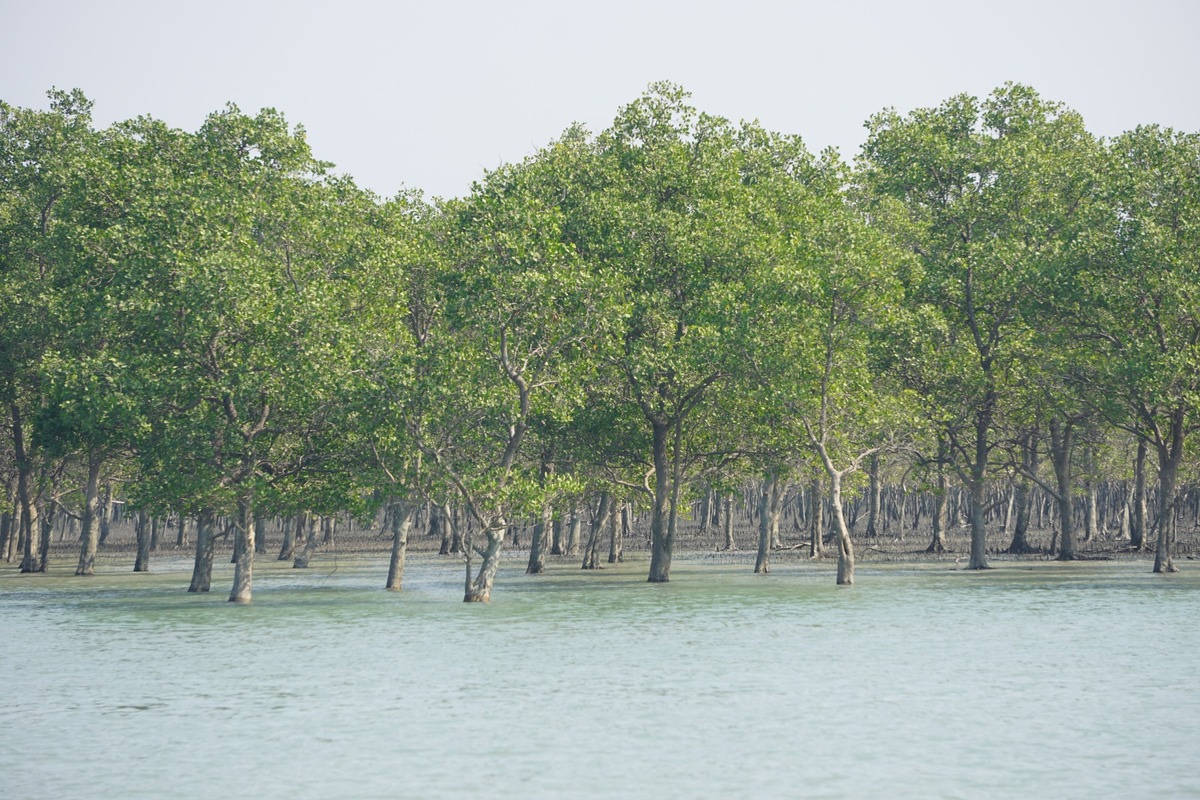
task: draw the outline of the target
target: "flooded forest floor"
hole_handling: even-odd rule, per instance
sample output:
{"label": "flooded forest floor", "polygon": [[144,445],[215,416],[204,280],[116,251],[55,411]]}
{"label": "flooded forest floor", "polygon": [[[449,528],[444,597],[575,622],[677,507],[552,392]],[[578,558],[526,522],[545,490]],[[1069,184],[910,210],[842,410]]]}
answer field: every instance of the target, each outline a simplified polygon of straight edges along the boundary
{"label": "flooded forest floor", "polygon": [[[951,525],[944,534],[945,552],[930,552],[931,532],[925,527],[898,531],[894,525],[875,536],[865,536],[861,519],[852,534],[857,563],[967,563],[971,533],[965,525]],[[744,520],[733,528],[734,549],[725,548],[726,536],[717,524],[703,528],[693,520],[682,520],[676,536],[675,556],[724,563],[754,563],[758,540],[758,525]],[[339,518],[327,538],[324,533],[313,557],[314,565],[327,558],[386,557],[391,547],[391,533],[378,519],[370,527]],[[1034,552],[1015,554],[1008,552],[1013,536],[1000,525],[989,526],[987,548],[990,562],[1055,560],[1059,535],[1052,526],[1027,532],[1027,540]],[[1076,533],[1076,553],[1078,560],[1152,560],[1156,533],[1149,532],[1145,546],[1138,551],[1118,532],[1102,531],[1086,539],[1081,531]],[[109,536],[98,552],[97,567],[102,570],[132,568],[137,553],[137,534],[132,520],[111,523]],[[798,562],[812,559],[810,533],[785,520],[770,556],[773,562]],[[430,528],[427,520],[418,520],[408,538],[408,552],[459,558],[458,541]],[[151,570],[155,558],[190,558],[194,551],[194,527],[188,525],[180,538],[175,519],[160,528],[151,553]],[[649,559],[649,519],[634,516],[620,542],[622,560],[636,561]],[[258,560],[291,560],[281,549],[285,539],[283,523],[273,520],[260,524]],[[77,562],[79,550],[77,534],[69,529],[53,532],[49,561],[57,570]],[[547,563],[579,562],[588,537],[588,523],[583,519],[576,547],[571,547],[569,525],[563,525],[560,553],[554,553],[549,536],[545,546]],[[1200,558],[1200,528],[1180,524],[1171,556],[1182,563]],[[505,561],[528,558],[532,526],[514,527],[515,536],[506,542]],[[217,562],[227,559],[232,552],[232,535],[221,535],[215,542]],[[819,559],[836,560],[837,551],[831,534],[826,533]],[[600,568],[608,562],[612,543],[607,533],[599,544]],[[12,567],[21,560],[17,549]],[[303,547],[302,542],[296,542],[295,553]]]}

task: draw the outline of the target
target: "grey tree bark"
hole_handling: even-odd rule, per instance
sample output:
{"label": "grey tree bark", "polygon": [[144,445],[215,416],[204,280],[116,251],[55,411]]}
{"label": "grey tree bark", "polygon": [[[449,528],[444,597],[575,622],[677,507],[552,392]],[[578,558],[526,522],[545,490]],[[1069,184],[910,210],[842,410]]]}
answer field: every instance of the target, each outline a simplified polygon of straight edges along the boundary
{"label": "grey tree bark", "polygon": [[310,514],[306,514],[304,528],[305,542],[301,552],[297,554],[293,562],[293,569],[299,569],[308,568],[312,557],[319,544],[319,533],[320,517]]}
{"label": "grey tree bark", "polygon": [[765,574],[770,573],[769,558],[770,550],[773,543],[773,537],[778,535],[778,526],[784,482],[776,470],[767,473],[761,485],[759,509],[759,538],[755,572]]}
{"label": "grey tree bark", "polygon": [[736,551],[737,549],[733,531],[734,498],[732,494],[724,496],[723,503],[722,523],[724,543],[722,549],[726,551]]}
{"label": "grey tree bark", "polygon": [[[1014,486],[1014,504],[1015,518],[1012,538],[1006,552],[1013,554],[1029,554],[1037,551],[1028,541],[1028,533],[1033,497],[1031,478],[1020,476]],[[1023,471],[1036,478],[1039,471],[1039,455],[1036,437],[1028,435],[1022,439],[1022,463]]]}
{"label": "grey tree bark", "polygon": [[625,534],[631,530],[631,509],[629,503],[623,503],[620,508],[619,518],[614,519],[614,523],[611,528],[610,539],[610,548],[607,563],[618,563],[623,562],[623,543]]}
{"label": "grey tree bark", "polygon": [[305,515],[299,514],[286,519],[280,551],[277,560],[285,561],[294,559],[297,537],[303,533]]}
{"label": "grey tree bark", "polygon": [[809,517],[810,525],[810,541],[809,554],[810,558],[817,558],[823,555],[824,513],[823,480],[818,476],[813,479],[810,492],[810,505],[811,509]]}
{"label": "grey tree bark", "polygon": [[148,571],[151,547],[151,534],[148,513],[140,510],[135,515],[135,529],[137,545],[137,554],[135,559],[134,572],[140,572]]}
{"label": "grey tree bark", "polygon": [[87,576],[94,575],[96,555],[99,543],[100,525],[99,475],[103,460],[97,451],[89,453],[88,466],[88,476],[84,496],[82,543],[80,558],[75,574],[79,576]]}
{"label": "grey tree bark", "polygon": [[114,502],[112,482],[106,482],[103,494],[102,511],[100,521],[100,531],[99,546],[104,546],[110,534],[110,528],[113,515]]}
{"label": "grey tree bark", "polygon": [[1074,517],[1071,493],[1072,473],[1073,424],[1070,420],[1064,421],[1052,419],[1050,423],[1051,453],[1057,484],[1056,500],[1059,514],[1059,529],[1060,539],[1058,560],[1073,560],[1077,558],[1074,533]]}
{"label": "grey tree bark", "polygon": [[1135,461],[1135,473],[1132,506],[1132,517],[1130,527],[1131,548],[1138,552],[1146,547],[1146,537],[1148,514],[1147,489],[1147,467],[1148,445],[1146,441],[1139,439]]}
{"label": "grey tree bark", "polygon": [[[871,538],[879,536],[881,532],[879,523],[882,487],[881,478],[881,460],[879,454],[875,454],[871,460],[869,475],[870,480],[868,491],[868,517],[865,536]],[[900,515],[903,520],[903,511]]]}
{"label": "grey tree bark", "polygon": [[214,532],[213,528],[214,516],[210,510],[202,510],[197,519],[196,546],[192,579],[188,592],[209,592],[211,585],[211,576],[213,560],[214,540]]}
{"label": "grey tree bark", "polygon": [[245,604],[251,602],[253,570],[255,551],[255,519],[253,515],[253,501],[249,495],[244,495],[238,499],[237,519],[234,530],[237,556],[234,566],[233,584],[229,598],[230,602]]}
{"label": "grey tree bark", "polygon": [[10,407],[14,448],[14,459],[17,467],[18,531],[18,539],[22,547],[21,573],[44,572],[47,566],[40,560],[40,548],[35,545],[39,538],[38,507],[32,495],[31,477],[33,469],[32,459],[26,449],[24,434],[24,422],[21,410],[17,403],[13,402]]}
{"label": "grey tree bark", "polygon": [[597,507],[589,528],[588,539],[584,549],[582,569],[599,569],[599,548],[602,535],[606,532],[611,532],[614,520],[612,495],[608,492],[601,492]]}
{"label": "grey tree bark", "polygon": [[403,574],[405,565],[408,537],[416,507],[414,504],[401,500],[393,504],[391,520],[392,546],[389,564],[389,571],[385,588],[391,591],[398,591],[402,589]]}
{"label": "grey tree bark", "polygon": [[1159,467],[1159,508],[1153,573],[1173,573],[1178,569],[1174,563],[1172,552],[1174,546],[1178,472],[1183,459],[1185,434],[1185,415],[1183,409],[1177,409],[1172,415],[1169,429],[1157,444]]}
{"label": "grey tree bark", "polygon": [[547,535],[553,524],[553,511],[549,504],[543,506],[541,516],[534,526],[531,538],[530,552],[527,567],[526,574],[542,574],[545,570],[545,542]]}

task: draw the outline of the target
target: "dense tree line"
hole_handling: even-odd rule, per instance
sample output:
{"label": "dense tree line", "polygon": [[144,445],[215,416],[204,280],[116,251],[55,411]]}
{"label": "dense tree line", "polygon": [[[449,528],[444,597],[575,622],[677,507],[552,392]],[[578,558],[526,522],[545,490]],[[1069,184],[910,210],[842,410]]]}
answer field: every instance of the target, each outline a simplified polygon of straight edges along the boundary
{"label": "dense tree line", "polygon": [[759,571],[767,571],[772,541],[788,501],[809,521],[827,508],[838,552],[838,583],[853,583],[854,547],[847,515],[865,503],[867,536],[883,529],[887,487],[906,480],[923,488],[911,512],[929,519],[933,552],[941,548],[950,503],[970,521],[970,568],[987,567],[985,531],[1002,508],[1020,553],[1036,495],[1053,498],[1060,558],[1075,558],[1077,505],[1094,525],[1096,487],[1119,481],[1130,490],[1113,493],[1134,549],[1154,542],[1156,571],[1173,571],[1175,520],[1195,463],[1187,449],[1200,416],[1200,137],[1149,125],[1103,141],[1070,109],[1011,83],[982,100],[962,94],[935,108],[876,114],[856,164],[808,151],[800,139],[699,112],[676,85],[654,84],[597,136],[576,125],[526,160],[490,171],[461,199],[429,201],[413,191],[383,201],[333,173],[277,111],[248,115],[230,105],[190,133],[144,117],[97,130],[83,93],[51,91],[48,111],[0,105],[0,389],[11,433],[0,447],[0,553],[19,545],[22,572],[45,571],[55,514],[80,519],[79,575],[93,573],[105,501],[117,493],[134,508],[196,521],[193,590],[208,591],[218,520],[229,520],[236,564],[231,600],[250,600],[258,519],[287,519],[285,546],[309,555],[318,534],[306,518],[384,513],[394,537],[389,588],[400,588],[407,537],[416,515],[461,514],[467,601],[486,600],[515,522],[533,518],[528,571],[539,572],[569,509],[588,508],[571,533],[594,567],[605,534],[635,504],[649,515],[651,581],[667,581],[682,516],[730,520],[735,488],[755,482]]}

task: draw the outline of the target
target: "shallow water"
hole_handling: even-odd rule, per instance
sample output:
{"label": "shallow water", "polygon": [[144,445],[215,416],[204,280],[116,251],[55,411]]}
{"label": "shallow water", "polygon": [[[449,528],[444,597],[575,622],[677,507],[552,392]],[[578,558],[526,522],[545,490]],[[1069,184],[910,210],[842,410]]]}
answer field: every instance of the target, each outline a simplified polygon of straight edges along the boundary
{"label": "shallow water", "polygon": [[1200,690],[1195,672],[1200,646],[1200,571],[1153,577],[1147,563],[1007,564],[981,574],[942,565],[860,567],[854,589],[835,588],[830,565],[782,564],[769,577],[750,574],[748,565],[677,561],[668,585],[647,585],[643,562],[589,574],[559,563],[545,576],[525,577],[515,561],[500,574],[492,605],[461,604],[462,565],[422,556],[410,561],[404,593],[384,593],[385,561],[346,560],[305,571],[258,566],[253,606],[226,604],[229,572],[220,567],[209,596],[187,595],[190,564],[164,561],[154,575],[108,574],[89,579],[0,573],[0,664],[6,691],[0,710],[0,795],[10,798],[139,797],[253,798],[810,797],[1199,797]]}

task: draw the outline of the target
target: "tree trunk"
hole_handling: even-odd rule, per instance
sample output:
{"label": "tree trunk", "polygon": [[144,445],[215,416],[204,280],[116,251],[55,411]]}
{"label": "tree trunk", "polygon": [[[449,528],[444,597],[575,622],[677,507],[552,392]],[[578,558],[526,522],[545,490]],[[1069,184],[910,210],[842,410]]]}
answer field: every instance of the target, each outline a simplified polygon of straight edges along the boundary
{"label": "tree trunk", "polygon": [[668,516],[668,507],[671,484],[668,451],[668,436],[671,427],[665,422],[653,421],[652,449],[655,480],[651,515],[651,558],[648,582],[668,582],[671,563],[673,544]]}
{"label": "tree trunk", "polygon": [[260,515],[256,515],[254,519],[255,547],[256,554],[263,555],[267,553],[266,519]]}
{"label": "tree trunk", "polygon": [[531,539],[530,552],[527,567],[526,574],[542,574],[545,570],[545,544],[547,531],[551,529],[553,524],[552,517],[553,512],[549,504],[544,504],[540,518],[534,525]]}
{"label": "tree trunk", "polygon": [[1095,538],[1099,538],[1097,502],[1096,486],[1092,480],[1089,478],[1084,481],[1085,493],[1084,520],[1084,542],[1090,542]]}
{"label": "tree trunk", "polygon": [[986,488],[981,478],[975,477],[969,486],[970,498],[969,518],[971,527],[971,533],[969,569],[980,570],[989,568],[986,558],[986,526],[985,522]]}
{"label": "tree trunk", "polygon": [[837,585],[853,585],[854,579],[855,556],[849,530],[844,515],[841,493],[842,474],[835,472],[830,475],[830,486],[831,504],[838,541],[839,549],[837,575]]}
{"label": "tree trunk", "polygon": [[302,530],[304,515],[296,515],[287,519],[284,526],[283,535],[283,539],[277,560],[284,561],[295,559],[295,545],[298,533]]}
{"label": "tree trunk", "polygon": [[398,501],[393,504],[391,521],[392,545],[388,576],[385,588],[391,591],[400,591],[402,587],[403,575],[407,548],[408,536],[416,506],[404,501]]}
{"label": "tree trunk", "polygon": [[1139,439],[1135,464],[1134,494],[1132,502],[1132,517],[1130,527],[1131,548],[1136,551],[1144,549],[1146,545],[1146,534],[1148,514],[1147,493],[1147,477],[1146,470],[1148,451],[1148,445],[1146,441]]}
{"label": "tree trunk", "polygon": [[452,532],[453,525],[451,519],[451,511],[449,507],[445,507],[437,506],[440,535],[439,555],[449,555],[452,551],[452,543],[454,536]]}
{"label": "tree trunk", "polygon": [[723,550],[728,551],[736,551],[737,547],[734,538],[733,530],[734,498],[732,494],[729,494],[724,497],[723,504],[723,514],[722,519],[724,542]]}
{"label": "tree trunk", "polygon": [[49,553],[52,537],[52,533],[57,513],[56,506],[49,504],[40,516],[40,534],[38,540],[38,572],[47,572],[49,567]]}
{"label": "tree trunk", "polygon": [[759,494],[759,531],[757,557],[754,573],[768,574],[770,570],[769,562],[770,544],[770,507],[774,486],[778,479],[775,474],[769,472],[762,481]]}
{"label": "tree trunk", "polygon": [[821,478],[813,478],[810,494],[810,543],[809,554],[810,558],[818,558],[823,554],[824,514],[823,484]]}
{"label": "tree trunk", "polygon": [[[877,537],[880,533],[880,527],[879,523],[882,487],[880,473],[880,457],[878,453],[872,456],[869,476],[870,480],[868,492],[868,519],[865,534],[867,538]],[[901,521],[904,515],[901,510]]]}
{"label": "tree trunk", "polygon": [[599,548],[601,535],[613,526],[614,517],[612,495],[608,492],[601,492],[598,507],[590,526],[588,540],[584,550],[582,569],[599,569]]}
{"label": "tree trunk", "polygon": [[13,526],[13,515],[9,512],[0,512],[0,558],[7,562],[11,562],[12,557],[11,553],[11,549]]}
{"label": "tree trunk", "polygon": [[94,575],[95,561],[99,541],[100,527],[99,474],[103,461],[98,452],[93,451],[89,453],[88,468],[88,477],[85,490],[83,516],[82,544],[80,558],[75,575],[80,576]]}
{"label": "tree trunk", "polygon": [[[1028,533],[1033,496],[1031,478],[1019,477],[1014,488],[1014,505],[1015,517],[1012,538],[1006,552],[1013,554],[1028,554],[1037,551],[1028,541]],[[1022,460],[1025,471],[1034,476],[1038,476],[1039,464],[1039,457],[1036,438],[1030,434],[1022,440]]]}
{"label": "tree trunk", "polygon": [[473,581],[470,576],[471,560],[469,554],[466,563],[467,573],[464,602],[490,602],[490,596],[499,564],[506,523],[502,519],[493,523],[486,529],[487,545],[480,553],[482,559],[476,576]]}
{"label": "tree trunk", "polygon": [[1183,460],[1184,448],[1184,411],[1176,410],[1172,416],[1169,437],[1157,446],[1159,461],[1159,509],[1157,525],[1157,537],[1153,573],[1171,573],[1177,571],[1172,554],[1175,532],[1176,502],[1178,471]]}
{"label": "tree trunk", "polygon": [[148,571],[151,546],[150,526],[147,513],[139,510],[135,515],[135,530],[137,545],[137,551],[134,568],[135,573]]}
{"label": "tree trunk", "polygon": [[946,553],[946,529],[949,482],[943,464],[939,463],[937,483],[937,489],[934,494],[933,501],[933,509],[931,514],[932,524],[932,536],[930,545],[926,549],[926,553]]}
{"label": "tree trunk", "polygon": [[615,518],[611,530],[608,563],[616,563],[623,562],[623,541],[625,533],[630,530],[630,507],[627,502],[620,507],[619,518]]}
{"label": "tree trunk", "polygon": [[306,514],[305,535],[305,544],[300,553],[296,555],[293,564],[294,569],[308,568],[312,556],[318,545],[320,517]]}
{"label": "tree trunk", "polygon": [[39,563],[39,550],[35,545],[38,529],[38,507],[32,496],[31,478],[32,470],[32,462],[25,446],[23,419],[19,406],[14,401],[10,406],[14,447],[14,457],[17,469],[18,529],[19,542],[22,546],[22,558],[20,573],[30,573],[44,571],[44,565]]}
{"label": "tree trunk", "polygon": [[550,523],[552,532],[550,554],[560,556],[565,555],[563,539],[564,539],[565,523],[566,518],[562,516],[555,516]]}
{"label": "tree trunk", "polygon": [[1073,521],[1073,506],[1071,494],[1071,464],[1073,431],[1071,422],[1050,421],[1051,444],[1051,455],[1055,471],[1057,487],[1057,502],[1059,514],[1059,529],[1060,547],[1058,560],[1074,560],[1077,556],[1075,548]]}
{"label": "tree trunk", "polygon": [[581,516],[579,508],[574,508],[571,513],[566,527],[567,531],[566,555],[569,557],[576,557],[579,555],[581,527]]}
{"label": "tree trunk", "polygon": [[209,592],[211,585],[211,576],[213,560],[214,540],[213,524],[214,516],[211,511],[203,510],[197,517],[196,547],[192,580],[188,592]]}
{"label": "tree trunk", "polygon": [[102,505],[102,511],[100,521],[100,529],[99,546],[104,546],[106,543],[110,534],[111,524],[114,504],[113,499],[113,491],[111,481],[105,483]]}
{"label": "tree trunk", "polygon": [[248,494],[238,498],[237,520],[234,531],[236,537],[238,558],[235,562],[233,584],[229,598],[230,602],[245,604],[252,600],[252,587],[253,567],[255,552],[255,518],[253,514],[252,499]]}

